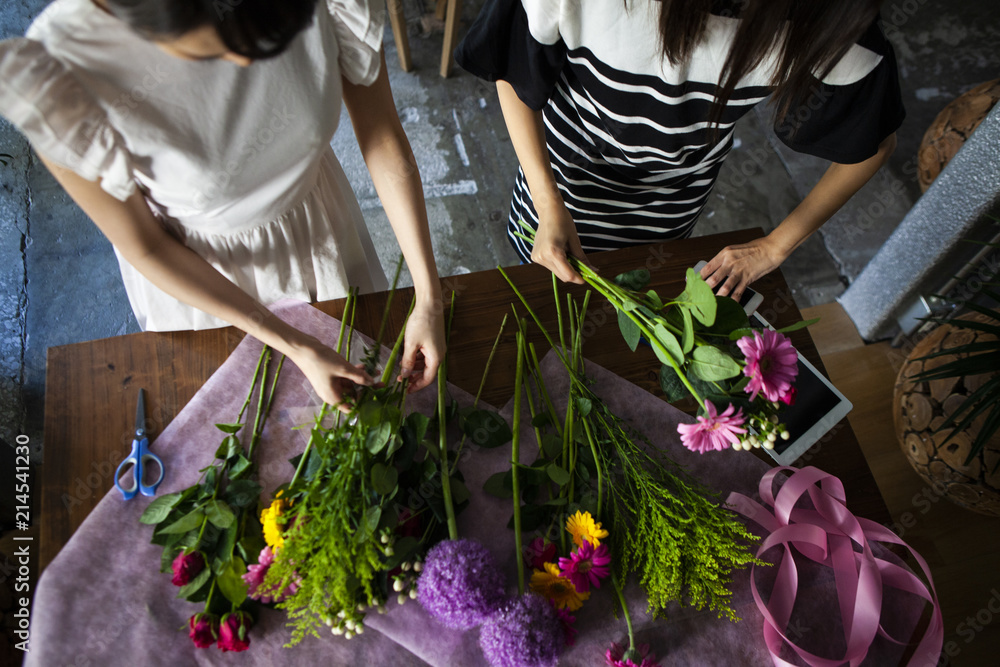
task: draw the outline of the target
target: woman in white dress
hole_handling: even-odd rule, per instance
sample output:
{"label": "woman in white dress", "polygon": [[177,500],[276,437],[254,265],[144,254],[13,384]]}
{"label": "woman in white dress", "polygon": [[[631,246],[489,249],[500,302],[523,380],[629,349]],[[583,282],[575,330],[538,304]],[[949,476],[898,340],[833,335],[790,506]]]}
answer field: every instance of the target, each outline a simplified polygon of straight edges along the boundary
{"label": "woman in white dress", "polygon": [[396,113],[381,50],[385,7],[362,0],[240,0],[55,0],[34,22],[25,37],[0,42],[0,112],[24,133],[53,175],[114,245],[132,308],[144,330],[202,329],[233,324],[286,355],[303,371],[322,400],[337,405],[354,384],[370,384],[372,379],[327,347],[276,318],[263,305],[288,297],[311,301],[343,297],[352,285],[367,293],[388,287],[356,198],[330,146],[344,102],[372,178],[413,277],[417,302],[408,324],[402,365],[414,391],[430,384],[445,350],[441,298],[419,173]]}

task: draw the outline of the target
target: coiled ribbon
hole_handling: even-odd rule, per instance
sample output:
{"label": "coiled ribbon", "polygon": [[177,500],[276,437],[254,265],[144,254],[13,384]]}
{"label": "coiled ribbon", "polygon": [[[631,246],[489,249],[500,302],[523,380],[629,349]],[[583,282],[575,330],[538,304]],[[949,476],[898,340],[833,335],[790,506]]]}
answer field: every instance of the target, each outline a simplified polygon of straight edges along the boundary
{"label": "coiled ribbon", "polygon": [[[815,467],[795,468],[785,466],[772,469],[762,477],[759,487],[760,497],[773,513],[744,494],[732,493],[726,501],[730,507],[763,527],[767,532],[757,552],[758,558],[774,546],[784,548],[769,601],[764,604],[751,571],[752,596],[764,617],[763,635],[774,664],[779,667],[796,667],[779,656],[786,644],[811,667],[839,667],[845,663],[855,667],[864,659],[877,634],[899,645],[908,644],[889,635],[880,624],[883,588],[889,586],[917,595],[931,603],[933,607],[931,619],[908,666],[937,664],[943,642],[943,619],[929,567],[923,558],[900,538],[878,523],[855,515],[847,509],[843,484],[838,478]],[[793,548],[806,557],[833,569],[847,647],[843,659],[821,658],[800,647],[786,633],[798,590],[798,573]],[[898,544],[909,550],[926,577],[926,584],[908,569],[875,556],[871,542]],[[774,484],[776,477],[785,472],[792,473],[774,496]],[[808,495],[813,508],[796,506],[804,495]]]}

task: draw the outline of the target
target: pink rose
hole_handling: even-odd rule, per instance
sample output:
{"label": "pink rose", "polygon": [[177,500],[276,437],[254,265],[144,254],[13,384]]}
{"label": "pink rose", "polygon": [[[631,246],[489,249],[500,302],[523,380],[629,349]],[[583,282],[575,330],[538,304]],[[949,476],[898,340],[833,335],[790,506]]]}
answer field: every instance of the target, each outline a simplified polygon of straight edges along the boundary
{"label": "pink rose", "polygon": [[201,553],[196,551],[189,554],[181,551],[174,560],[172,564],[172,569],[173,573],[172,582],[175,586],[184,586],[191,582],[205,567],[205,560]]}
{"label": "pink rose", "polygon": [[224,652],[229,651],[240,652],[249,648],[250,642],[248,634],[253,622],[252,618],[247,612],[241,611],[225,614],[222,618],[219,632],[218,647]]}
{"label": "pink rose", "polygon": [[189,620],[189,635],[197,648],[207,648],[214,644],[219,635],[219,618],[212,614],[202,613],[192,615]]}

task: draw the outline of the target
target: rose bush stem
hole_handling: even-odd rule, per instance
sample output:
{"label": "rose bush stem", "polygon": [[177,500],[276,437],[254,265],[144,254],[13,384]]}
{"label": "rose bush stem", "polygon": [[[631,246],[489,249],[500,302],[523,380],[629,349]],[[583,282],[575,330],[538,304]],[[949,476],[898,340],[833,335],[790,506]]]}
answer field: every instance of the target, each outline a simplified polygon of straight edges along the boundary
{"label": "rose bush stem", "polygon": [[266,355],[269,351],[270,348],[265,344],[262,349],[252,378],[250,390],[237,416],[236,422],[240,423],[246,410],[250,404],[260,371]]}

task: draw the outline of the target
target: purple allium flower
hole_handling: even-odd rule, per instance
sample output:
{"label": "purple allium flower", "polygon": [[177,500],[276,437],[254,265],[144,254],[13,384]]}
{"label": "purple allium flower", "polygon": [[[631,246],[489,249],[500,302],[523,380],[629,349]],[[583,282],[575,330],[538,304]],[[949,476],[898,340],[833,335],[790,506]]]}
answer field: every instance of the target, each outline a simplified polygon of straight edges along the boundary
{"label": "purple allium flower", "polygon": [[418,599],[425,610],[441,623],[449,628],[465,630],[480,625],[498,609],[504,600],[504,577],[498,568],[491,552],[479,542],[467,539],[441,541],[428,551],[421,576],[418,581]]}
{"label": "purple allium flower", "polygon": [[492,667],[556,667],[562,646],[566,643],[566,636],[556,611],[549,601],[539,595],[530,593],[523,596],[510,598],[497,613],[484,623],[480,631],[480,645],[487,660]]}

